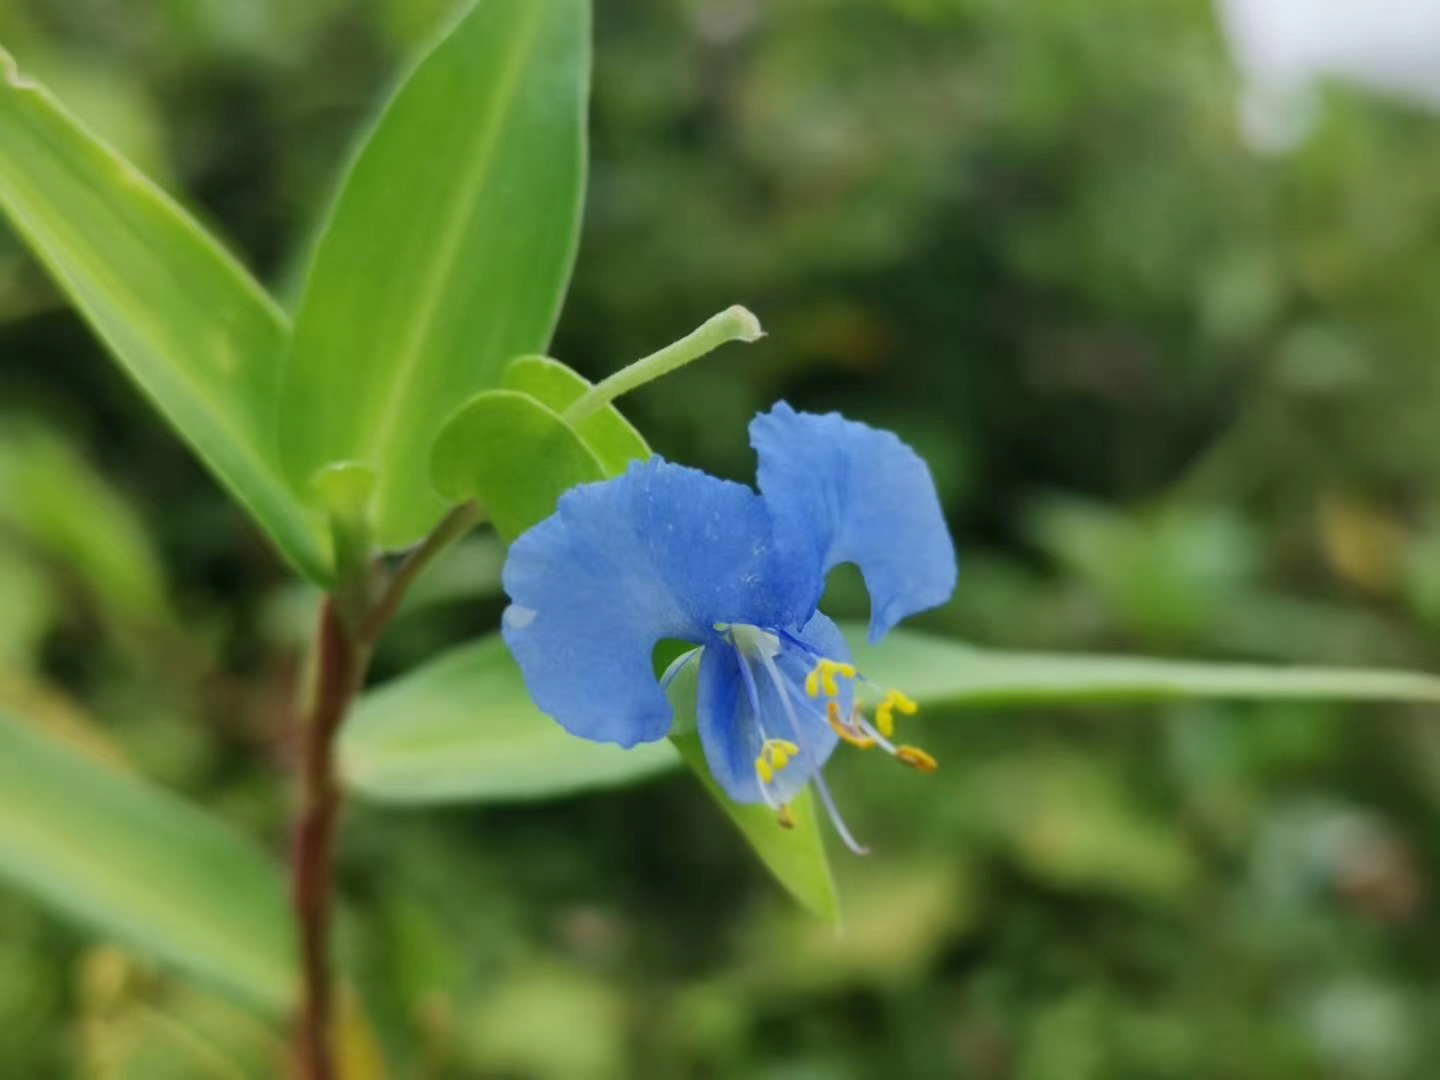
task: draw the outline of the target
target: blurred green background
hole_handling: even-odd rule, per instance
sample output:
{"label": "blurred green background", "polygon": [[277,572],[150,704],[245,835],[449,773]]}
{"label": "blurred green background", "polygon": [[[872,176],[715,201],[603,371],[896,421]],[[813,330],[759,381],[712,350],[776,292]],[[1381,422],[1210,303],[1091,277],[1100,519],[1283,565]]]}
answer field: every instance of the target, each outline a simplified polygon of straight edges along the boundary
{"label": "blurred green background", "polygon": [[[1236,120],[1241,89],[1212,8],[1200,0],[599,0],[590,201],[581,259],[554,353],[595,378],[675,338],[732,301],[756,309],[771,334],[638,392],[626,409],[662,454],[744,480],[753,475],[744,424],[777,397],[895,428],[932,462],[963,554],[962,589],[928,627],[991,646],[1435,668],[1440,629],[1440,127],[1428,113],[1331,87],[1311,138],[1283,156],[1249,149]],[[1440,923],[1432,915],[1440,837],[1440,731],[1421,708],[1202,704],[1155,708],[928,714],[910,728],[943,762],[933,779],[840,755],[832,781],[871,859],[837,855],[847,922],[839,938],[794,910],[689,777],[544,806],[349,813],[342,863],[347,955],[363,998],[345,1035],[355,1078],[386,1053],[395,1077],[1077,1080],[1428,1080],[1440,1055]],[[0,237],[0,696],[110,763],[158,778],[284,851],[292,687],[312,608],[254,532],[109,362],[15,241]],[[0,42],[93,126],[191,206],[282,293],[354,134],[448,4],[429,0],[0,0]],[[0,1076],[231,1080],[275,1075],[277,1036],[236,1010],[0,891]],[[496,551],[481,538],[454,555],[378,658],[381,678],[497,622]],[[831,612],[864,613],[854,581],[837,581]]]}

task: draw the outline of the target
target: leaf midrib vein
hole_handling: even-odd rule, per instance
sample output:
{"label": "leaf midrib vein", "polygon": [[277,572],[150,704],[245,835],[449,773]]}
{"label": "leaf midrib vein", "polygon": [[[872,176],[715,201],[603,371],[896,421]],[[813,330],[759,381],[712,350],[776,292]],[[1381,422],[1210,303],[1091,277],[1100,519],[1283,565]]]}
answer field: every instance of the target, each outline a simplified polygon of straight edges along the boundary
{"label": "leaf midrib vein", "polygon": [[477,193],[485,186],[500,136],[506,126],[505,114],[517,90],[521,75],[530,60],[546,4],[535,1],[529,8],[530,15],[522,25],[517,48],[513,49],[501,75],[498,89],[487,111],[486,136],[455,198],[462,215],[426,275],[421,295],[425,299],[393,369],[389,392],[384,398],[379,416],[366,429],[372,434],[362,445],[361,461],[384,461],[381,451],[393,441],[397,423],[411,395],[425,348],[434,329],[443,296],[442,285],[453,271],[461,253],[470,225],[478,211]]}

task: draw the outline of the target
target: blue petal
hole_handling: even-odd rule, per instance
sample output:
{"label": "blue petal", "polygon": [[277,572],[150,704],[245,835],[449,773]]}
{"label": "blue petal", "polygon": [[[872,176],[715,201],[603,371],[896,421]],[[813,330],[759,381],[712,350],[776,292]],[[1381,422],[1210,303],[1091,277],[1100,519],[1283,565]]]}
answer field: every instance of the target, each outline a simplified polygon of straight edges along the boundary
{"label": "blue petal", "polygon": [[929,469],[921,458],[895,436],[833,414],[799,414],[783,401],[768,413],[757,416],[750,426],[751,441],[759,456],[758,484],[773,520],[777,545],[799,572],[810,567],[813,602],[818,603],[826,572],[847,561],[859,566],[871,598],[870,641],[877,641],[905,616],[945,603],[954,591],[957,572],[955,554]]}
{"label": "blue petal", "polygon": [[701,644],[715,637],[715,622],[784,623],[792,620],[794,589],[776,592],[770,523],[762,501],[751,489],[656,459],[633,465],[623,477],[577,488],[563,496],[556,513],[521,536],[511,548],[502,579],[511,601],[501,628],[537,705],[577,736],[629,746],[663,737],[672,725],[672,709],[654,677],[653,648],[663,639],[681,639]]}
{"label": "blue petal", "polygon": [[760,787],[754,766],[762,738],[752,723],[736,651],[726,643],[716,643],[705,648],[701,654],[697,702],[697,724],[708,765],[717,782],[734,801],[744,803],[761,801]]}
{"label": "blue petal", "polygon": [[[784,690],[756,658],[743,659],[727,641],[708,645],[702,652],[697,705],[697,727],[711,772],[730,798],[739,803],[758,803],[766,800],[754,765],[766,737],[795,741],[803,751],[788,767],[778,773],[770,791],[770,799],[779,804],[794,798],[824,764],[839,741],[819,703],[804,696],[803,682],[814,666],[814,656],[788,644],[773,660]],[[839,661],[849,661],[850,652],[836,625],[824,615],[816,614],[797,635],[818,654]],[[853,698],[847,685],[840,701],[847,713]],[[787,710],[782,692],[789,696],[791,709]],[[791,713],[801,726],[797,735]],[[749,666],[748,678],[742,664]]]}

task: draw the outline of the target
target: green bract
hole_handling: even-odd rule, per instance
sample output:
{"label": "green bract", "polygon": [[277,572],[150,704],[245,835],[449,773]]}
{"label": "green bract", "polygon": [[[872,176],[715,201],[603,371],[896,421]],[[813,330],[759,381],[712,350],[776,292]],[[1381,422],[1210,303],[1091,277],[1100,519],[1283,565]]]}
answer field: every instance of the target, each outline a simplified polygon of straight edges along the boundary
{"label": "green bract", "polygon": [[[518,357],[508,365],[503,376],[503,384],[506,388],[528,394],[558,413],[563,413],[593,387],[590,382],[560,362],[544,356]],[[642,460],[650,456],[650,448],[642,436],[616,408],[608,405],[573,426],[609,475],[618,475],[631,461]]]}
{"label": "green bract", "polygon": [[447,422],[435,444],[431,468],[435,487],[456,502],[476,498],[501,536],[509,541],[553,511],[559,496],[574,485],[602,480],[606,475],[601,463],[577,432],[552,410],[534,398],[512,390],[494,390],[476,396]]}

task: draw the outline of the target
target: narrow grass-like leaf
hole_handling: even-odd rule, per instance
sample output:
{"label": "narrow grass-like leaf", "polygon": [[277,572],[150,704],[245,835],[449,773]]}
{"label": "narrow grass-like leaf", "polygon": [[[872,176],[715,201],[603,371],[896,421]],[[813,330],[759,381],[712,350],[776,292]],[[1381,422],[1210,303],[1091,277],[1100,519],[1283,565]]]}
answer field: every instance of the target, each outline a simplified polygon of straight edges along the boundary
{"label": "narrow grass-like leaf", "polygon": [[856,623],[845,627],[862,670],[877,683],[900,688],[922,705],[989,706],[1123,702],[1149,702],[1201,698],[1248,700],[1332,700],[1440,702],[1440,677],[1398,670],[1215,663],[1077,654],[1008,652],[973,648],[959,642],[917,632],[896,631],[877,646],[864,645],[865,629]]}
{"label": "narrow grass-like leaf", "polygon": [[466,801],[517,801],[550,798],[621,784],[673,767],[678,760],[674,750],[663,741],[627,750],[574,738],[537,710],[503,641],[497,635],[460,648],[366,695],[340,736],[339,752],[342,780],[358,794],[376,801],[415,803]]}
{"label": "narrow grass-like leaf", "polygon": [[543,349],[553,329],[576,249],[584,179],[585,112],[590,61],[588,0],[478,0],[404,81],[357,156],[341,188],[309,273],[284,378],[280,436],[291,478],[302,491],[319,469],[340,460],[369,464],[379,476],[374,508],[376,536],[384,546],[401,547],[424,535],[447,506],[430,482],[430,450],[439,425],[469,396],[499,386],[503,367],[512,357]]}
{"label": "narrow grass-like leaf", "polygon": [[0,878],[100,932],[221,989],[270,1014],[283,1014],[292,995],[293,954],[282,884],[274,866],[257,847],[185,801],[135,778],[115,772],[5,717],[0,717]]}
{"label": "narrow grass-like leaf", "polygon": [[[666,743],[651,744],[627,751],[572,738],[535,708],[501,639],[493,636],[458,650],[367,696],[341,738],[341,770],[348,784],[364,797],[394,802],[501,801],[551,798],[634,781],[668,769],[683,757],[772,872],[804,905],[826,918],[835,917],[835,897],[809,797],[795,802],[796,830],[782,830],[768,808],[735,806],[714,785],[694,734],[694,664],[670,687],[677,714],[676,754]],[[879,646],[856,646],[856,661],[876,683],[902,688],[923,706],[1007,706],[1160,701],[1201,697],[1242,700],[1287,699],[1440,702],[1440,677],[1401,671],[1218,664],[1116,657],[991,651],[920,633],[896,631]],[[864,626],[850,626],[849,639],[864,642]]]}
{"label": "narrow grass-like leaf", "polygon": [[[531,704],[519,672],[497,636],[466,645],[367,696],[341,737],[342,771],[359,794],[376,799],[412,802],[477,801],[556,797],[587,788],[621,783],[664,770],[679,759],[660,743],[628,752],[571,738]],[[1331,700],[1440,702],[1440,677],[1402,671],[1221,664],[1105,656],[1021,653],[975,649],[957,641],[899,630],[878,646],[855,645],[856,660],[876,683],[902,688],[923,706],[979,707],[1157,702],[1201,697],[1238,700]],[[850,626],[852,642],[864,641],[864,626]],[[694,718],[680,716],[676,727],[684,731]]]}
{"label": "narrow grass-like leaf", "polygon": [[117,360],[240,503],[247,508],[297,570],[320,582],[328,575],[327,556],[316,527],[282,478],[273,435],[279,369],[288,330],[285,318],[261,287],[191,218],[135,168],[91,135],[43,88],[21,76],[8,54],[0,54],[0,203],[10,221]]}

